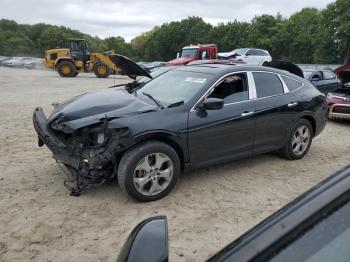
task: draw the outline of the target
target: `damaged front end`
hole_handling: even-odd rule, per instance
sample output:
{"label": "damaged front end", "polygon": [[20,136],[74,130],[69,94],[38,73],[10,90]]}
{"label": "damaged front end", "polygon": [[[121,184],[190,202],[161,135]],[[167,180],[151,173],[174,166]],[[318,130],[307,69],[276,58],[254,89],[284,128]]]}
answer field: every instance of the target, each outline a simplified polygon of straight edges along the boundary
{"label": "damaged front end", "polygon": [[106,181],[114,178],[116,174],[116,169],[119,159],[118,155],[126,149],[132,142],[129,136],[129,128],[109,128],[107,118],[103,118],[96,120],[81,128],[77,128],[64,121],[64,116],[61,116],[49,123],[41,107],[37,107],[33,114],[33,123],[38,136],[38,143],[40,147],[46,144],[53,154],[53,156],[59,164],[63,164],[70,172],[70,178],[64,182],[65,186],[70,189],[72,195],[79,196],[83,190],[94,185],[98,185]]}

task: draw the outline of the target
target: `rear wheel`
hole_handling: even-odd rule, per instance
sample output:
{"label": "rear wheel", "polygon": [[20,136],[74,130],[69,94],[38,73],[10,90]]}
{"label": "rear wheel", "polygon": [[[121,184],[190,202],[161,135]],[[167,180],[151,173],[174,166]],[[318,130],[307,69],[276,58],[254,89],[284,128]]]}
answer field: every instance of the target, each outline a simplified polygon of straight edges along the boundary
{"label": "rear wheel", "polygon": [[166,144],[158,141],[148,141],[129,149],[123,156],[118,167],[118,182],[121,188],[126,191],[130,196],[139,201],[153,201],[161,198],[167,195],[172,190],[176,183],[181,171],[179,157],[173,148]]}
{"label": "rear wheel", "polygon": [[63,61],[58,64],[57,69],[58,72],[61,77],[75,77],[78,73],[73,62],[69,61]]}
{"label": "rear wheel", "polygon": [[111,73],[111,71],[107,64],[103,62],[99,62],[95,64],[94,68],[94,72],[96,76],[96,77],[101,78],[107,78]]}
{"label": "rear wheel", "polygon": [[300,119],[295,126],[291,135],[290,136],[288,141],[284,148],[282,148],[280,152],[282,156],[288,159],[293,160],[297,160],[303,158],[307,153],[311,145],[313,136],[313,129],[310,122],[308,120],[304,119]]}

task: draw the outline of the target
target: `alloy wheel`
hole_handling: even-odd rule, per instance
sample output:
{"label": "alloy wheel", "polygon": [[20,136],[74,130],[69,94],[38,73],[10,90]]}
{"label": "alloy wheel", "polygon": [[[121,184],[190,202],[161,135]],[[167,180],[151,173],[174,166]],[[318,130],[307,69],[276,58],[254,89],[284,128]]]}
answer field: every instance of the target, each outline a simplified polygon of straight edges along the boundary
{"label": "alloy wheel", "polygon": [[305,125],[301,125],[295,130],[292,141],[292,149],[294,153],[294,154],[298,155],[298,156],[303,154],[307,149],[311,140],[311,134],[309,128]]}
{"label": "alloy wheel", "polygon": [[146,196],[153,196],[158,194],[165,190],[169,185],[172,180],[173,176],[174,168],[172,160],[166,155],[162,153],[153,153],[148,155],[141,159],[134,170],[133,179],[134,184],[139,193]]}

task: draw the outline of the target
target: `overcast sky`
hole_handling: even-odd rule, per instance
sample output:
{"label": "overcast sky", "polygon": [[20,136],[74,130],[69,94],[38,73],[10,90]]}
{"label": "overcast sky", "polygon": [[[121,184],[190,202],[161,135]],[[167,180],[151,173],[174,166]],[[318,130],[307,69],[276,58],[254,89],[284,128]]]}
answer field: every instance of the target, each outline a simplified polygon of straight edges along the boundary
{"label": "overcast sky", "polygon": [[328,0],[197,0],[197,1],[185,0],[84,0],[0,0],[0,18],[12,19],[20,23],[27,23],[32,24],[42,22],[57,25],[62,25],[79,30],[83,32],[103,37],[120,35],[128,41],[139,34],[165,22],[180,20],[189,16],[201,16],[205,21],[214,25],[220,22],[232,21],[236,19],[239,21],[250,21],[255,15],[266,14],[276,15],[278,12],[287,17],[305,7],[310,7],[323,8],[328,4],[334,1]]}

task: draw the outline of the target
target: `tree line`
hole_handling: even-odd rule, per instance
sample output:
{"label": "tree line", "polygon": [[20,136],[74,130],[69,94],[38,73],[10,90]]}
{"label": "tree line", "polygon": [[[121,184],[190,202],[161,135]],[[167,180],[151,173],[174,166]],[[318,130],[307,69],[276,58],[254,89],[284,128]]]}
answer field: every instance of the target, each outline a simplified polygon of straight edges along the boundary
{"label": "tree line", "polygon": [[217,43],[219,51],[228,51],[241,47],[255,47],[269,50],[274,59],[291,61],[297,63],[350,63],[350,0],[337,0],[323,9],[305,8],[286,19],[279,14],[275,16],[267,15],[257,16],[249,22],[241,22],[236,20],[226,23],[221,23],[215,26],[205,22],[201,17],[189,17],[180,21],[165,23],[132,39],[129,43],[119,36],[108,37],[104,39],[62,26],[57,26],[41,23],[32,25],[24,24],[19,24],[12,20],[0,19],[0,55],[28,55],[42,57],[45,50],[59,47],[70,38],[82,38],[88,41],[90,51],[107,51],[113,49],[118,53],[125,55],[139,61],[167,61],[174,58],[184,45],[203,43]]}

